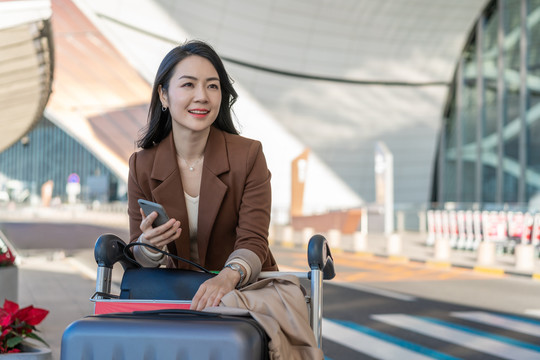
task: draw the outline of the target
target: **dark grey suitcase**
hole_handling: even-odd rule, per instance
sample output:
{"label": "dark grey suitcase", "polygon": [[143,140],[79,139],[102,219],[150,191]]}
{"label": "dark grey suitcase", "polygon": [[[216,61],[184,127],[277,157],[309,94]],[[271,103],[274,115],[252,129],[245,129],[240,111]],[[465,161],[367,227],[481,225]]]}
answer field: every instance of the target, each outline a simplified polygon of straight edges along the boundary
{"label": "dark grey suitcase", "polygon": [[229,316],[185,310],[170,310],[166,311],[125,313],[90,316],[76,321],[65,330],[62,338],[61,353],[61,360],[104,360],[108,359],[121,360],[175,360],[179,359],[206,360],[234,359],[244,360],[268,359],[267,336],[258,323],[250,317]]}

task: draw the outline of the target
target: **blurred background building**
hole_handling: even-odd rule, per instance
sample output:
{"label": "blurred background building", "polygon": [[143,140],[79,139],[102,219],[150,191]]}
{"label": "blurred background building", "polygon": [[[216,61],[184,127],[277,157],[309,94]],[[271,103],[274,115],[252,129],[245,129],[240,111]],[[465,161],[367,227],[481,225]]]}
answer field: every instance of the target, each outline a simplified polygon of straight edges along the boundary
{"label": "blurred background building", "polygon": [[[28,13],[37,14],[31,6],[42,6],[39,17],[21,23],[41,25],[19,42],[35,46],[32,53],[48,76],[19,70],[31,79],[50,79],[42,83],[42,99],[51,95],[42,116],[16,113],[0,118],[5,145],[0,147],[0,191],[16,201],[30,201],[33,193],[38,198],[44,182],[53,181],[52,197],[67,202],[71,191],[79,202],[125,201],[128,157],[135,149],[138,132],[145,124],[151,86],[159,62],[170,49],[188,39],[202,39],[213,45],[222,57],[240,95],[235,111],[242,134],[262,141],[272,175],[275,218],[286,221],[291,205],[291,163],[310,149],[301,169],[303,185],[302,211],[306,214],[370,206],[376,202],[375,177],[375,145],[382,141],[393,155],[395,208],[414,215],[421,209],[444,206],[537,209],[540,190],[540,126],[536,112],[536,61],[540,48],[540,0],[394,0],[286,1],[238,0],[172,1],[162,0],[54,0],[50,1],[0,1],[0,10],[28,7]],[[18,95],[9,78],[14,73],[1,55],[0,66],[1,104],[14,102],[9,96]],[[11,47],[3,34],[21,25],[2,22],[0,26],[0,50]],[[16,128],[7,125],[22,122],[26,125]]]}
{"label": "blurred background building", "polygon": [[432,202],[476,203],[498,208],[503,204],[522,210],[538,210],[540,206],[540,52],[540,0],[512,1],[490,1],[467,36],[467,42],[457,62],[453,80],[443,114],[443,125],[440,132],[437,162],[433,179]]}

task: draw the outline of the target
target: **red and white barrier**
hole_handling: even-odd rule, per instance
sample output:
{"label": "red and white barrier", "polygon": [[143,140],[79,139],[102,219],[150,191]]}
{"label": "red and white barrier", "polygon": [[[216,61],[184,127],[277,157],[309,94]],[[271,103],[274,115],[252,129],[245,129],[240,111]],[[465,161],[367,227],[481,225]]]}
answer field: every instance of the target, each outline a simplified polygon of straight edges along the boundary
{"label": "red and white barrier", "polygon": [[456,213],[457,219],[457,224],[458,238],[456,248],[459,249],[465,249],[466,247],[467,238],[466,219],[466,212],[462,210],[461,210]]}
{"label": "red and white barrier", "polygon": [[450,247],[452,248],[456,248],[457,246],[459,232],[458,227],[458,221],[457,212],[453,210],[447,212],[448,216],[448,227],[450,243]]}
{"label": "red and white barrier", "polygon": [[514,212],[510,211],[507,213],[508,233],[508,239],[515,239],[521,241],[522,238],[525,231],[525,215],[521,212]]}
{"label": "red and white barrier", "polygon": [[482,211],[482,225],[483,241],[491,241],[498,242],[506,240],[508,238],[507,229],[507,221],[506,216],[504,212],[490,211]]}
{"label": "red and white barrier", "polygon": [[473,224],[474,240],[471,248],[472,250],[476,250],[483,239],[482,220],[482,213],[479,211],[474,211],[473,214]]}
{"label": "red and white barrier", "polygon": [[540,244],[540,213],[537,213],[534,217],[533,227],[532,231],[531,240],[531,244],[536,246]]}
{"label": "red and white barrier", "polygon": [[473,211],[469,210],[465,212],[465,220],[466,238],[465,249],[470,250],[472,250],[474,246],[475,235],[474,230],[474,222]]}
{"label": "red and white barrier", "polygon": [[435,222],[435,211],[433,210],[428,210],[426,214],[427,218],[427,225],[428,235],[426,239],[426,245],[429,246],[435,245],[434,244],[437,230]]}

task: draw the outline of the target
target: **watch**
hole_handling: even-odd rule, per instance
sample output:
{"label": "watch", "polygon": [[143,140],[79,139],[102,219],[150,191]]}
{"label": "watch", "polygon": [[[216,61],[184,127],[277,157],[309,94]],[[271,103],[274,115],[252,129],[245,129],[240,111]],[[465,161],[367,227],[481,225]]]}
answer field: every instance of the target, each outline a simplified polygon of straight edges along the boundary
{"label": "watch", "polygon": [[240,265],[236,263],[230,263],[226,265],[225,264],[224,268],[229,268],[233,270],[233,271],[237,271],[240,275],[240,279],[236,287],[237,287],[243,283],[245,276],[245,274]]}

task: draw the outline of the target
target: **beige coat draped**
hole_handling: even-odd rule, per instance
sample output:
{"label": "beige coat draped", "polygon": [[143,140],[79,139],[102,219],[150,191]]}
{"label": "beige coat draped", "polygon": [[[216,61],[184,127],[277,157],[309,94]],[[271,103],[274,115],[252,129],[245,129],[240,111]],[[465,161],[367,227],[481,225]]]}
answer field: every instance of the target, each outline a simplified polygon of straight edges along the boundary
{"label": "beige coat draped", "polygon": [[208,308],[205,311],[234,315],[250,314],[265,330],[270,339],[269,346],[270,360],[322,360],[324,356],[322,350],[317,347],[314,334],[309,324],[309,317],[304,292],[297,277],[290,275],[285,275],[278,278],[271,278],[262,280],[238,290],[231,291],[223,297],[219,307]]}

